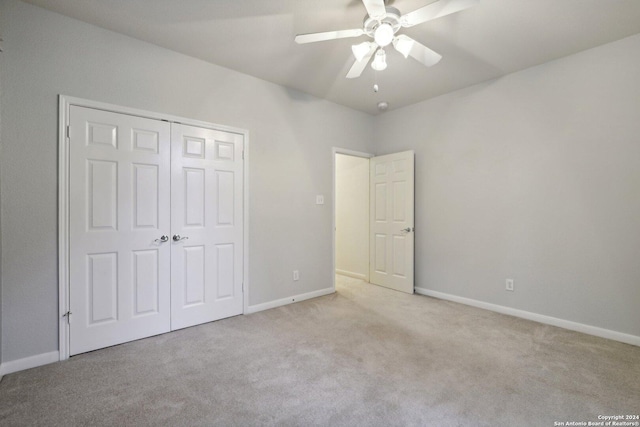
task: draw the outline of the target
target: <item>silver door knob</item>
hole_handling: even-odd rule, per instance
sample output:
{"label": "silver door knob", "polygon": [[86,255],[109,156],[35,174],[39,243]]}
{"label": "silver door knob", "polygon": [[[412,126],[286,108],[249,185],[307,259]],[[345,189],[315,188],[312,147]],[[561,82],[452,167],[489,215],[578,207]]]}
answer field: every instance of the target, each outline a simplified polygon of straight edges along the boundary
{"label": "silver door knob", "polygon": [[164,235],[159,238],[160,239],[155,239],[154,242],[159,243],[167,242],[169,239],[170,238],[166,235]]}
{"label": "silver door knob", "polygon": [[174,242],[178,242],[179,241],[188,239],[188,237],[187,236],[181,237],[181,236],[176,234],[175,236],[174,234],[172,238]]}
{"label": "silver door knob", "polygon": [[401,230],[401,232],[408,233],[414,230],[412,229],[414,228],[408,227],[406,228]]}

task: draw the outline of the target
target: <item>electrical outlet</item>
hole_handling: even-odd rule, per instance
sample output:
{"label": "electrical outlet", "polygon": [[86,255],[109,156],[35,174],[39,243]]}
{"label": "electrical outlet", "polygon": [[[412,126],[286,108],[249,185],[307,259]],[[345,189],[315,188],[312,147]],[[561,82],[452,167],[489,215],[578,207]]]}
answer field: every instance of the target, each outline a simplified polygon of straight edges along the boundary
{"label": "electrical outlet", "polygon": [[506,279],[506,288],[504,288],[508,291],[514,291],[514,280],[512,279]]}
{"label": "electrical outlet", "polygon": [[293,279],[294,281],[298,281],[300,277],[299,272],[298,270],[294,270],[293,273]]}

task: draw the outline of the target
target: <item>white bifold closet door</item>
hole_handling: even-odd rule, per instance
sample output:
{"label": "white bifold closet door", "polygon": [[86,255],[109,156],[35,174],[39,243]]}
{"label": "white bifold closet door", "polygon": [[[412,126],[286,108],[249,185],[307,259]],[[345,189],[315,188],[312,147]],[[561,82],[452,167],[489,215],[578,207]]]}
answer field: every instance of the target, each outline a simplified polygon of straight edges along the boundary
{"label": "white bifold closet door", "polygon": [[243,251],[243,135],[206,129],[71,105],[69,115],[69,250],[70,355],[77,354],[242,313]]}

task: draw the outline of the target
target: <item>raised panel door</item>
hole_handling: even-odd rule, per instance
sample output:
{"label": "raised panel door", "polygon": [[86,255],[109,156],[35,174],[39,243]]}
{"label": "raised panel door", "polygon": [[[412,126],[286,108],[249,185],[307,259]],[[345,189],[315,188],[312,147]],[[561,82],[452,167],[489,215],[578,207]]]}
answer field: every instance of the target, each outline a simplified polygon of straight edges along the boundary
{"label": "raised panel door", "polygon": [[170,331],[170,245],[157,240],[170,230],[170,126],[166,122],[71,105],[69,132],[69,249],[70,355],[76,354]]}
{"label": "raised panel door", "polygon": [[208,129],[174,123],[172,127],[172,238],[171,242],[172,250],[171,266],[172,270],[172,329],[178,329],[235,315],[242,313],[243,303],[243,161],[244,138],[242,134]]}
{"label": "raised panel door", "polygon": [[370,158],[370,283],[409,293],[414,292],[414,183],[414,151],[409,151]]}

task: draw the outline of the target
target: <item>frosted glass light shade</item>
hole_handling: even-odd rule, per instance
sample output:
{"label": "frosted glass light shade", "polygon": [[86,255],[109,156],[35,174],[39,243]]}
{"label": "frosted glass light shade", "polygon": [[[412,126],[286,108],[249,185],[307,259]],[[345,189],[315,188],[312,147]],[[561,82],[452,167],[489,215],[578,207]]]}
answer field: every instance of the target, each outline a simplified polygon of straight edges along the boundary
{"label": "frosted glass light shade", "polygon": [[414,44],[414,40],[402,36],[398,36],[400,37],[395,38],[393,42],[395,48],[399,52],[406,58],[408,57],[412,49]]}
{"label": "frosted glass light shade", "polygon": [[384,47],[388,45],[393,41],[394,31],[391,25],[386,23],[381,23],[376,29],[374,35],[374,40],[380,47]]}
{"label": "frosted glass light shade", "polygon": [[371,49],[370,42],[364,42],[356,45],[352,45],[352,51],[355,57],[358,62],[361,62]]}
{"label": "frosted glass light shade", "polygon": [[377,71],[382,71],[387,68],[386,58],[386,54],[384,50],[383,49],[379,49],[376,53],[373,61],[371,65],[372,68]]}

